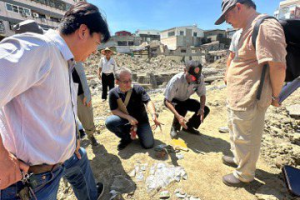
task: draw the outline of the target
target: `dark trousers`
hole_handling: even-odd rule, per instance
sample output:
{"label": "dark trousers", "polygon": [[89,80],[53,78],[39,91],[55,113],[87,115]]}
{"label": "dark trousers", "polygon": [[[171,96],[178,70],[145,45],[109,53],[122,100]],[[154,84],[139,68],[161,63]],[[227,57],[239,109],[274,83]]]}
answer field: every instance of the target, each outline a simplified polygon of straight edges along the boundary
{"label": "dark trousers", "polygon": [[115,86],[115,81],[113,73],[109,74],[102,73],[102,99],[107,99],[107,92],[108,92],[107,88],[109,87],[109,90],[113,89]]}
{"label": "dark trousers", "polygon": [[[172,102],[176,110],[180,115],[184,117],[187,113],[187,111],[195,112],[194,113],[194,115],[189,119],[187,123],[186,122],[187,127],[192,128],[198,129],[201,123],[200,118],[199,114],[198,116],[197,114],[200,108],[200,102],[194,99],[188,99],[185,101],[180,101],[176,99],[173,99]],[[174,117],[172,126],[174,126],[175,130],[180,130],[180,126],[179,122],[175,116]],[[204,119],[209,114],[210,110],[206,105],[204,108]]]}

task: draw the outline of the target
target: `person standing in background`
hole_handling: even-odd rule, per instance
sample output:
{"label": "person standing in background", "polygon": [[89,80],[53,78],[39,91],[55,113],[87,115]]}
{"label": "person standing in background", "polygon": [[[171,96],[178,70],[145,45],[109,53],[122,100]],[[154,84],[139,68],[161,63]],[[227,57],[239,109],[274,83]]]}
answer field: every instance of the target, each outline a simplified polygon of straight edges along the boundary
{"label": "person standing in background", "polygon": [[102,82],[102,100],[105,101],[106,101],[108,92],[107,87],[110,90],[115,87],[115,80],[114,76],[117,66],[115,61],[112,57],[113,53],[112,49],[106,48],[100,52],[105,56],[103,57],[102,57],[99,64],[98,75],[99,78]]}

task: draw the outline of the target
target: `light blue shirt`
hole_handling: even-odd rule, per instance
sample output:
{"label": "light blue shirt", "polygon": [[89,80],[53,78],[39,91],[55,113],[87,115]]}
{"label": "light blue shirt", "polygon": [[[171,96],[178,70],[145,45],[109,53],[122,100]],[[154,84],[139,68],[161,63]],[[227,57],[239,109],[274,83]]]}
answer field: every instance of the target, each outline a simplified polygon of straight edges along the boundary
{"label": "light blue shirt", "polygon": [[73,55],[62,37],[55,30],[50,30],[44,35],[29,33],[21,34],[6,38],[0,44],[0,132],[5,148],[12,153],[18,158],[30,165],[47,164],[55,164],[66,160],[71,157],[75,150],[76,144],[75,126],[76,100],[77,92],[72,80],[71,72],[72,68],[68,66],[68,61],[73,58]]}

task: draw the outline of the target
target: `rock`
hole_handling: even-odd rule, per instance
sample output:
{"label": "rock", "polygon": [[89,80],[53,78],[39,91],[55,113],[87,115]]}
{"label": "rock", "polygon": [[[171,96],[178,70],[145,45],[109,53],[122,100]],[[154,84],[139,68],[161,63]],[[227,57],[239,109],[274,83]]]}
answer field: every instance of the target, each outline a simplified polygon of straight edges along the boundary
{"label": "rock", "polygon": [[219,130],[220,133],[229,133],[229,131],[228,127],[220,127]]}
{"label": "rock", "polygon": [[170,197],[170,193],[167,191],[162,191],[160,194],[160,199],[169,199]]}
{"label": "rock", "polygon": [[288,105],[287,109],[289,113],[290,116],[294,118],[298,118],[296,119],[300,118],[300,104],[297,104],[289,106]]}

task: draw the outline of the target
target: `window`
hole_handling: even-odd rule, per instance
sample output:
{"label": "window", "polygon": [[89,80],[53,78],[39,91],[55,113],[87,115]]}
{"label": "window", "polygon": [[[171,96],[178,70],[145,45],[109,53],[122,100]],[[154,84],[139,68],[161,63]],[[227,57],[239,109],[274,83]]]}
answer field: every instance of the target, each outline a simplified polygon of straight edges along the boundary
{"label": "window", "polygon": [[10,4],[7,3],[6,5],[6,9],[9,11],[16,12],[16,13],[20,13],[21,15],[30,16],[31,16],[31,10],[26,8]]}
{"label": "window", "polygon": [[6,9],[9,11],[13,11],[12,6],[11,4],[6,4]]}
{"label": "window", "polygon": [[18,12],[18,6],[13,5],[12,8],[13,8],[13,12],[19,13]]}
{"label": "window", "polygon": [[127,42],[125,41],[118,41],[118,46],[127,46]]}
{"label": "window", "polygon": [[184,31],[180,31],[180,35],[183,36],[184,35]]}
{"label": "window", "polygon": [[175,36],[175,31],[171,31],[173,32],[168,32],[168,37]]}
{"label": "window", "polygon": [[0,32],[3,33],[5,32],[5,27],[2,20],[1,22],[0,20]]}
{"label": "window", "polygon": [[197,37],[197,32],[194,32],[193,35],[195,37]]}
{"label": "window", "polygon": [[129,42],[128,43],[129,46],[134,46],[134,42],[131,41]]}
{"label": "window", "polygon": [[28,9],[24,8],[25,15],[27,16],[31,16],[31,11]]}
{"label": "window", "polygon": [[186,49],[181,49],[181,53],[186,53]]}
{"label": "window", "polygon": [[50,21],[56,22],[60,22],[60,19],[54,17],[50,17]]}

